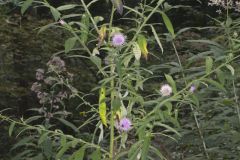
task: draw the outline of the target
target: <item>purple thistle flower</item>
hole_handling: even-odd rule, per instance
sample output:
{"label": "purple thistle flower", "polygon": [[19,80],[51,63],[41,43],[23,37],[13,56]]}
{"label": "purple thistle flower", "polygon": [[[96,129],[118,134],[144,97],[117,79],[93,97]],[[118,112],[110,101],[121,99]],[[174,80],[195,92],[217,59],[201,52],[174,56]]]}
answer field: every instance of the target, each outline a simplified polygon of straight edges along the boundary
{"label": "purple thistle flower", "polygon": [[118,46],[122,46],[125,42],[125,36],[121,33],[115,33],[112,38],[112,42],[113,46],[118,47]]}
{"label": "purple thistle flower", "polygon": [[192,85],[189,90],[189,92],[193,93],[196,89],[197,88],[193,85]]}
{"label": "purple thistle flower", "polygon": [[160,90],[161,95],[162,93],[162,96],[170,96],[172,92],[172,89],[170,85],[166,84],[162,85],[162,86]]}
{"label": "purple thistle flower", "polygon": [[67,23],[63,20],[59,20],[59,22],[61,25],[65,25]]}
{"label": "purple thistle flower", "polygon": [[130,130],[132,125],[132,121],[131,123],[130,119],[126,118],[122,118],[118,123],[117,121],[116,128],[120,131],[125,131],[125,132]]}

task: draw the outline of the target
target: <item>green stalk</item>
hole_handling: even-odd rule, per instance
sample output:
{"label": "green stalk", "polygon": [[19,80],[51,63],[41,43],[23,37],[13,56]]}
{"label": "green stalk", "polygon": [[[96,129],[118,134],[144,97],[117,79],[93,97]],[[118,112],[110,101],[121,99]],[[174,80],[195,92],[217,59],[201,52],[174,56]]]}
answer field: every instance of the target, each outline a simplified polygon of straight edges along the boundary
{"label": "green stalk", "polygon": [[129,44],[128,47],[125,49],[123,54],[127,53],[131,47],[133,43],[137,38],[137,37],[140,33],[142,29],[146,24],[147,22],[156,11],[159,7],[164,1],[165,0],[160,0],[150,13],[144,20],[144,21],[139,27],[133,38],[130,42],[130,46]]}
{"label": "green stalk", "polygon": [[178,60],[178,62],[180,66],[182,74],[183,80],[184,78],[185,85],[187,85],[187,83],[184,72],[180,58],[177,50],[173,39],[172,44],[173,47]]}
{"label": "green stalk", "polygon": [[[111,106],[111,110],[110,125],[110,145],[109,154],[110,152],[109,159],[112,160],[113,160],[114,154],[114,114],[115,114],[113,110],[113,106]],[[114,80],[115,79],[111,80],[111,103],[111,105],[114,99]],[[112,59],[111,72],[111,77],[112,75],[113,77],[115,68],[114,63],[114,56]]]}
{"label": "green stalk", "polygon": [[112,28],[113,20],[114,13],[115,9],[113,4],[112,7],[111,15],[109,25],[108,40],[108,44],[110,41],[110,36]]}
{"label": "green stalk", "polygon": [[[111,160],[113,160],[114,154],[114,117],[113,106],[111,106],[110,124],[110,139],[109,158]],[[110,43],[110,32],[111,34],[113,20],[114,12],[115,9],[113,5],[112,4],[112,8],[111,15],[109,25],[109,32],[108,43]],[[114,98],[114,79],[112,79],[110,83],[112,91],[111,92],[111,105]],[[114,64],[114,59],[115,55],[112,59],[111,72],[111,76],[115,75],[114,74],[115,67]]]}
{"label": "green stalk", "polygon": [[227,20],[229,17],[229,0],[227,0]]}
{"label": "green stalk", "polygon": [[99,30],[90,12],[88,9],[87,5],[85,4],[84,0],[81,0],[81,2],[87,14],[89,15],[90,19],[92,22],[96,31],[99,33]]}

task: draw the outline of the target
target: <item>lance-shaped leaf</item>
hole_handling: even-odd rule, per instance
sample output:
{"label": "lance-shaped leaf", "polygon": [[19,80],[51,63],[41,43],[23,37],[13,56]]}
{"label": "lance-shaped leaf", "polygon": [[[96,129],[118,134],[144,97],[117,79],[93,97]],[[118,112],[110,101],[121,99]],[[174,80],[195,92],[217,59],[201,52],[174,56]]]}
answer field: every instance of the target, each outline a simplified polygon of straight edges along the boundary
{"label": "lance-shaped leaf", "polygon": [[106,25],[102,25],[100,29],[98,35],[99,33],[98,42],[98,48],[101,46],[106,36],[106,32],[107,28]]}
{"label": "lance-shaped leaf", "polygon": [[21,14],[24,14],[27,9],[32,5],[33,1],[34,0],[27,0],[25,1],[24,1],[21,7]]}
{"label": "lance-shaped leaf", "polygon": [[123,11],[123,4],[122,0],[111,0],[113,4],[116,8],[119,14],[122,15]]}
{"label": "lance-shaped leaf", "polygon": [[206,74],[209,74],[211,71],[213,67],[213,59],[212,58],[208,56],[207,58],[206,56]]}
{"label": "lance-shaped leaf", "polygon": [[140,60],[141,56],[141,50],[138,44],[139,43],[134,42],[133,45],[133,49],[132,50],[134,54],[136,60]]}
{"label": "lance-shaped leaf", "polygon": [[99,113],[102,123],[106,126],[107,126],[107,122],[106,111],[106,101],[105,103],[106,95],[106,91],[105,87],[103,87],[100,89],[99,102]]}
{"label": "lance-shaped leaf", "polygon": [[169,18],[164,12],[161,12],[162,17],[165,25],[167,29],[171,34],[174,39],[175,36],[174,29],[170,19]]}
{"label": "lance-shaped leaf", "polygon": [[82,41],[82,42],[86,43],[88,38],[89,30],[90,23],[89,16],[87,14],[83,14],[82,16],[81,23],[83,25],[81,29],[81,33],[80,38]]}
{"label": "lance-shaped leaf", "polygon": [[140,48],[141,52],[146,60],[148,59],[148,52],[147,45],[147,41],[144,35],[139,35],[137,41],[138,44]]}
{"label": "lance-shaped leaf", "polygon": [[71,48],[72,50],[75,45],[77,38],[75,37],[71,37],[73,38],[70,38],[66,40],[64,45],[65,49],[65,53],[67,53],[71,51]]}

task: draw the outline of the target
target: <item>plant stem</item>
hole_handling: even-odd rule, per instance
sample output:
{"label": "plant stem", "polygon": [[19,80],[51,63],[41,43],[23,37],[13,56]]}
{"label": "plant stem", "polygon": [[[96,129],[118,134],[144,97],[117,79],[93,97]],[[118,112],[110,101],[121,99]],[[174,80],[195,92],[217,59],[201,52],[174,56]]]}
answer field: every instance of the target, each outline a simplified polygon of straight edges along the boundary
{"label": "plant stem", "polygon": [[112,6],[111,17],[110,16],[109,28],[108,37],[108,41],[110,44],[110,39],[111,37],[110,36],[112,28],[113,20],[114,13],[115,9],[113,4]]}
{"label": "plant stem", "polygon": [[141,31],[143,27],[144,27],[147,22],[156,11],[159,7],[164,1],[165,0],[160,0],[150,13],[144,20],[142,24],[140,25],[131,41],[130,42],[129,41],[130,45],[127,45],[129,46],[125,49],[123,54],[127,53],[131,47],[133,43],[137,38],[137,37]]}
{"label": "plant stem", "polygon": [[229,0],[227,0],[227,20],[229,17]]}
{"label": "plant stem", "polygon": [[175,45],[174,41],[172,41],[172,45],[173,47],[178,60],[178,62],[180,66],[183,79],[184,79],[185,85],[187,85],[187,83],[184,72],[182,64],[177,50]]}
{"label": "plant stem", "polygon": [[[114,115],[113,106],[111,106],[111,110],[110,125],[110,149],[109,154],[110,152],[109,159],[112,160],[113,160],[114,144]],[[114,80],[115,79],[111,80],[111,103],[114,99]],[[115,68],[114,63],[114,57],[113,59],[111,69],[111,77],[114,73]]]}
{"label": "plant stem", "polygon": [[81,2],[85,10],[89,16],[91,21],[92,21],[93,24],[96,31],[99,33],[99,30],[91,14],[88,9],[87,5],[85,4],[84,0],[81,0]]}
{"label": "plant stem", "polygon": [[200,138],[201,138],[204,151],[205,154],[207,159],[209,159],[209,156],[207,150],[206,144],[204,139],[203,134],[200,127],[199,122],[197,118],[197,116],[193,107],[192,106],[191,104],[191,109],[193,113],[195,122],[199,133]]}
{"label": "plant stem", "polygon": [[[114,115],[113,106],[111,106],[110,124],[110,145],[109,154],[110,152],[109,159],[112,160],[113,160],[114,154]],[[112,28],[113,18],[115,9],[113,4],[112,6],[112,8],[111,15],[109,25],[109,30],[108,43],[110,43],[110,35]],[[110,83],[111,87],[111,105],[114,98],[114,79],[112,79]],[[111,68],[111,73],[110,73],[112,77],[114,74],[115,67],[114,64],[115,58],[113,57],[115,57],[113,54],[111,67],[110,70]]]}

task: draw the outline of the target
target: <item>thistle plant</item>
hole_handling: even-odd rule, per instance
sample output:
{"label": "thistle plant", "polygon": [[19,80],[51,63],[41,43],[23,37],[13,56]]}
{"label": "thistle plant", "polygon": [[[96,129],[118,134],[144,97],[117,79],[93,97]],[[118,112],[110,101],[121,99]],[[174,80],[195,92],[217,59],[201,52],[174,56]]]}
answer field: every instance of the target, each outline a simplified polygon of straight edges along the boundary
{"label": "thistle plant", "polygon": [[[53,57],[47,64],[49,70],[37,69],[36,74],[36,82],[32,85],[31,90],[36,93],[40,104],[42,104],[41,111],[48,121],[56,115],[55,113],[60,110],[65,111],[64,100],[69,100],[73,96],[78,96],[83,102],[78,106],[87,108],[86,114],[89,118],[86,122],[70,123],[62,117],[61,121],[74,130],[73,135],[65,134],[57,128],[37,126],[32,126],[24,121],[16,123],[32,130],[37,130],[41,136],[37,136],[39,144],[50,141],[56,145],[55,151],[47,158],[64,159],[128,159],[132,160],[141,159],[167,159],[167,155],[161,152],[153,142],[156,138],[172,140],[175,142],[181,138],[180,125],[178,121],[178,110],[186,106],[190,106],[193,113],[197,128],[201,139],[205,157],[209,159],[208,150],[194,106],[199,106],[199,99],[195,96],[196,88],[203,89],[208,85],[213,86],[222,91],[226,90],[213,76],[223,68],[231,68],[228,64],[239,57],[225,55],[224,60],[220,65],[215,65],[213,57],[205,57],[204,69],[192,76],[186,72],[187,68],[181,60],[175,42],[177,38],[183,31],[175,32],[173,25],[166,13],[175,7],[167,8],[163,0],[142,1],[133,8],[127,6],[120,0],[109,1],[111,8],[109,20],[99,16],[93,17],[90,9],[97,1],[86,2],[81,0],[79,4],[69,4],[55,8],[46,1],[36,1],[28,0],[22,4],[22,13],[32,4],[41,5],[49,8],[55,22],[40,29],[41,32],[51,27],[60,28],[69,35],[64,44],[65,50],[60,54],[69,58],[80,59],[92,63],[97,75],[102,78],[88,94],[79,96],[80,92],[70,84],[72,76],[66,69],[64,61],[59,57]],[[175,54],[176,62],[161,64],[157,61],[165,51],[162,41],[171,45]],[[88,132],[89,136],[87,138],[79,132],[83,127],[94,124],[94,129]],[[116,14],[122,16],[121,20],[131,25],[127,27],[114,24]],[[150,23],[150,19],[155,14],[162,18],[162,23]],[[147,82],[157,78],[157,87],[146,87]],[[98,97],[98,102],[94,101],[87,102],[83,97],[92,96]],[[159,33],[159,25],[165,25],[167,33]],[[145,65],[153,58],[158,63],[149,67]],[[154,47],[157,43],[159,55],[151,46],[150,41],[154,41]],[[164,69],[171,64],[176,65],[175,72],[172,72],[173,68]],[[211,1],[210,5],[223,5],[218,1]],[[50,86],[50,92],[44,91],[43,86]],[[143,95],[145,90],[150,90],[151,94]],[[14,124],[9,128],[13,128],[16,122],[3,117]],[[81,13],[74,13],[76,9],[81,9]],[[162,142],[160,148],[166,148]],[[153,36],[148,35],[150,29]],[[54,77],[47,74],[54,74]],[[160,37],[164,35],[165,39]]]}

